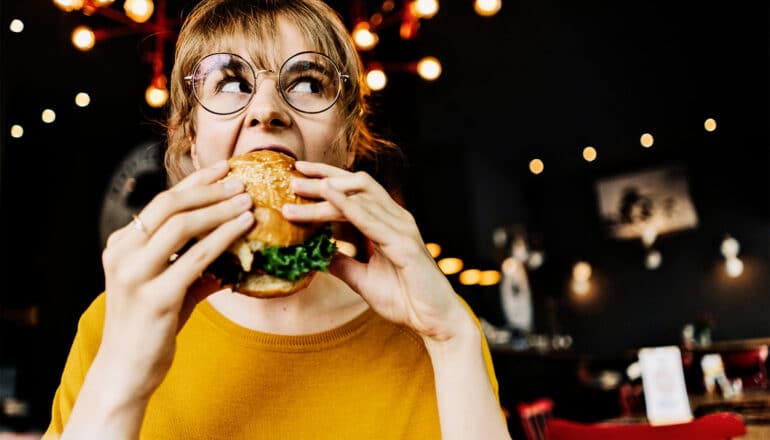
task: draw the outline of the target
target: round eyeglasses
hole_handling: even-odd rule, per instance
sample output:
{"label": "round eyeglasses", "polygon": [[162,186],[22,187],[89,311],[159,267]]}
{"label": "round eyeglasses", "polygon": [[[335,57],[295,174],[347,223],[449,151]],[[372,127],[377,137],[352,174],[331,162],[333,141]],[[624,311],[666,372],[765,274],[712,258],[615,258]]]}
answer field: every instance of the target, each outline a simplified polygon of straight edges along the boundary
{"label": "round eyeglasses", "polygon": [[[242,110],[249,104],[257,89],[257,79],[264,74],[276,74],[274,70],[256,70],[243,58],[235,54],[227,53],[215,53],[206,56],[197,63],[192,74],[183,78],[192,84],[193,95],[203,108],[214,114],[221,115],[233,114]],[[304,51],[291,56],[282,64],[278,72],[276,86],[285,102],[295,110],[305,113],[320,113],[332,107],[340,96],[343,82],[349,81],[349,75],[342,74],[334,61],[325,54],[311,51]]]}

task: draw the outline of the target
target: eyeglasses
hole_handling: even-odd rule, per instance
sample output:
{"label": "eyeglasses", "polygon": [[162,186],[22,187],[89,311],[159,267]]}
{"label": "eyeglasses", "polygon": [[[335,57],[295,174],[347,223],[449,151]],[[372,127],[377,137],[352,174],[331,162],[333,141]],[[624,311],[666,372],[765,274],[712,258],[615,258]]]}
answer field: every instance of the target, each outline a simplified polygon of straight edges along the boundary
{"label": "eyeglasses", "polygon": [[[206,56],[197,63],[192,74],[183,79],[191,83],[194,96],[203,108],[214,114],[225,115],[236,113],[243,109],[249,104],[257,89],[257,79],[264,74],[276,74],[274,70],[256,70],[243,58],[235,54],[227,53],[215,53]],[[320,113],[332,107],[340,96],[343,82],[349,81],[349,75],[343,74],[333,60],[325,54],[311,51],[304,51],[291,56],[281,66],[277,74],[276,86],[286,103],[297,111],[305,113]]]}

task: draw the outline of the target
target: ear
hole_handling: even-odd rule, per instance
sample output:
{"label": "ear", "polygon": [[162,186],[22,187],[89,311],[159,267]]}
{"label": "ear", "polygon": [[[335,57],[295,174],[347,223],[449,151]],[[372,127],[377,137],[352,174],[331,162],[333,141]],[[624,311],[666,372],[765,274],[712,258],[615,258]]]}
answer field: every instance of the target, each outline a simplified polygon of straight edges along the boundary
{"label": "ear", "polygon": [[347,153],[345,169],[347,170],[351,170],[355,161],[356,156],[354,147],[350,145],[348,145],[347,149]]}
{"label": "ear", "polygon": [[200,165],[197,152],[197,146],[195,142],[193,141],[191,137],[189,139],[191,144],[190,151],[190,153],[193,165],[196,170],[198,170],[201,168]]}

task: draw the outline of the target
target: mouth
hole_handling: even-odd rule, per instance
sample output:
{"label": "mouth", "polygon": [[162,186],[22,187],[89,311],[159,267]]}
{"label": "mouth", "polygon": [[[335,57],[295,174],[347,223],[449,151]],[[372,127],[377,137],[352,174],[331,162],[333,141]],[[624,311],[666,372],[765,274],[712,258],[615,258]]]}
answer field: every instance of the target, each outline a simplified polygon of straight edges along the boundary
{"label": "mouth", "polygon": [[270,150],[282,153],[287,155],[291,157],[297,161],[297,157],[294,151],[287,147],[282,145],[272,144],[270,145],[266,145],[260,146],[253,148],[248,151],[249,152],[264,150]]}

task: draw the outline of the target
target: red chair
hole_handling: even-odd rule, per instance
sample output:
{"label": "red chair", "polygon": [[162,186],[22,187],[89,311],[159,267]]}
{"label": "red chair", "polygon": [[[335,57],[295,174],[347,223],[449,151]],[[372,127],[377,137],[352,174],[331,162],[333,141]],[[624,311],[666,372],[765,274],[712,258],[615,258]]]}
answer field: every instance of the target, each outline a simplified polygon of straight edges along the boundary
{"label": "red chair", "polygon": [[646,423],[632,424],[622,424],[600,423],[590,424],[580,423],[559,419],[552,419],[547,425],[546,431],[548,440],[668,440],[694,439],[703,440],[723,440],[745,435],[746,431],[743,419],[737,413],[719,412],[706,415],[687,423],[662,426],[653,426]]}
{"label": "red chair", "polygon": [[554,405],[554,402],[548,398],[541,398],[532,402],[526,403],[520,403],[517,408],[523,429],[527,440],[546,440],[545,432],[546,425],[551,418]]}

